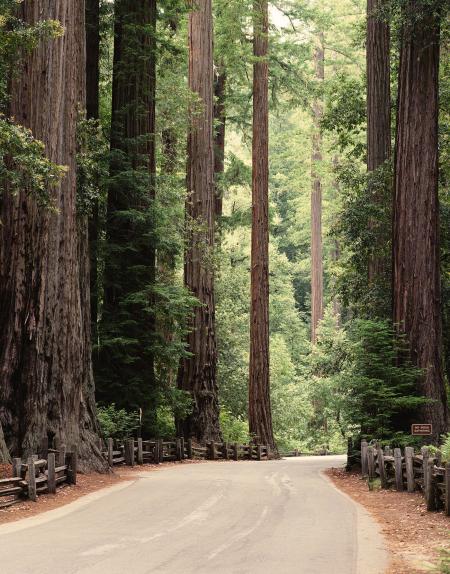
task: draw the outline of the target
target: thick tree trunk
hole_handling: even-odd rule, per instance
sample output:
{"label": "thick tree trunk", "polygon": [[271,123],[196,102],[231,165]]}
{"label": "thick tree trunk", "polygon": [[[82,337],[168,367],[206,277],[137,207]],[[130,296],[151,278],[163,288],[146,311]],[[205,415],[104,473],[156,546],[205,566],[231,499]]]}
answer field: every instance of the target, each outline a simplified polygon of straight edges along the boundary
{"label": "thick tree trunk", "polygon": [[[322,138],[320,124],[323,113],[323,104],[321,99],[316,99],[313,104],[313,125],[311,171],[312,184],[311,199],[311,340],[314,344],[317,339],[317,327],[323,316],[324,309],[323,300],[323,256],[322,233],[322,186],[320,172],[320,164],[322,160]],[[320,33],[318,43],[314,53],[315,77],[320,82],[324,81],[324,60],[323,33]]]}
{"label": "thick tree trunk", "polygon": [[155,192],[155,97],[156,75],[156,0],[120,0],[115,3],[114,48],[111,142],[112,157],[110,167],[111,183],[109,188],[106,224],[107,247],[105,261],[104,301],[100,326],[100,352],[95,361],[99,398],[105,402],[114,402],[119,406],[131,410],[142,408],[149,423],[155,422],[157,393],[154,368],[155,319],[152,302],[156,263],[155,242],[153,235],[153,203]]}
{"label": "thick tree trunk", "polygon": [[[89,306],[82,308],[89,299],[88,271],[83,267],[87,260],[84,223],[76,218],[76,123],[78,106],[85,103],[84,68],[85,64],[84,1],[66,0],[50,3],[43,0],[24,1],[19,10],[25,23],[34,24],[43,19],[59,20],[66,30],[61,39],[41,43],[32,53],[25,53],[23,67],[12,83],[11,112],[17,122],[30,128],[35,136],[44,142],[48,156],[54,162],[68,166],[68,171],[60,184],[49,191],[56,210],[46,210],[38,206],[25,189],[16,196],[5,194],[3,201],[0,254],[0,399],[0,417],[8,444],[13,454],[24,456],[37,452],[44,439],[57,437],[69,447],[77,446],[83,469],[103,470],[106,466],[97,446],[97,427],[90,353]],[[80,284],[86,281],[85,291],[81,293]]]}
{"label": "thick tree trunk", "polygon": [[269,201],[268,193],[269,187],[269,165],[268,156],[269,144],[268,89],[268,35],[269,21],[267,0],[254,0],[253,7],[254,36],[253,45],[255,61],[253,68],[253,136],[252,209],[251,285],[250,338],[249,395],[249,430],[255,441],[275,447],[273,435],[270,390],[269,351]]}
{"label": "thick tree trunk", "polygon": [[220,439],[218,393],[216,377],[217,356],[215,325],[214,274],[213,254],[214,250],[215,196],[214,179],[213,118],[213,26],[211,0],[195,0],[189,19],[189,88],[199,96],[202,106],[201,112],[193,115],[188,142],[188,157],[187,176],[188,196],[186,204],[187,223],[190,229],[185,258],[185,285],[199,300],[200,304],[194,311],[187,349],[192,356],[182,360],[179,376],[179,387],[190,392],[193,400],[193,413],[182,423],[185,437],[196,437],[199,441]]}
{"label": "thick tree trunk", "polygon": [[[410,346],[411,360],[425,372],[419,382],[420,393],[432,401],[422,407],[416,422],[433,424],[434,438],[436,442],[447,429],[448,415],[442,364],[442,342],[440,304],[439,222],[438,179],[438,84],[439,62],[439,23],[436,16],[427,16],[431,9],[422,1],[410,0],[407,5],[401,48],[399,76],[397,130],[395,156],[395,185],[393,239],[393,320],[401,333],[405,333]],[[415,18],[423,12],[423,17]]]}
{"label": "thick tree trunk", "polygon": [[215,80],[215,94],[214,117],[216,128],[214,142],[214,163],[215,185],[215,211],[216,223],[220,225],[220,220],[222,216],[223,206],[223,200],[222,196],[223,192],[221,179],[223,178],[225,166],[225,145],[226,123],[225,101],[226,93],[226,73],[222,65],[220,68]]}
{"label": "thick tree trunk", "polygon": [[[391,124],[390,101],[390,29],[388,24],[382,20],[378,11],[385,0],[367,0],[367,27],[366,50],[367,80],[367,168],[370,173],[383,165],[391,157]],[[374,245],[375,251],[369,259],[368,268],[368,278],[370,284],[382,282],[388,273],[389,263],[379,253],[386,241],[386,237],[375,230],[375,226],[381,227],[376,221],[371,224],[377,234]],[[376,195],[378,187],[374,191],[369,189],[371,196],[371,201],[378,202],[385,200],[383,196]]]}
{"label": "thick tree trunk", "polygon": [[[99,62],[100,54],[100,0],[86,0],[86,114],[88,119],[93,119],[97,120],[99,117],[99,92],[100,70]],[[99,210],[98,201],[96,201],[89,222],[89,243],[90,265],[91,320],[93,341],[97,342],[98,302],[98,251],[99,229]]]}

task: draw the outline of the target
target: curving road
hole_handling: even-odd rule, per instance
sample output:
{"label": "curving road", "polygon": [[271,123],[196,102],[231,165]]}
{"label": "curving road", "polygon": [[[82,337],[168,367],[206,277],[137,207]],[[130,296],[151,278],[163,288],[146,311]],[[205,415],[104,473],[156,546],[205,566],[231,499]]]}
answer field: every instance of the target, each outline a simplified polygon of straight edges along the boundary
{"label": "curving road", "polygon": [[342,465],[343,457],[309,457],[267,462],[231,462],[173,466],[156,472],[143,472],[137,479],[94,494],[54,511],[0,527],[0,574],[54,574],[60,571],[69,574],[382,574],[386,566],[386,557],[378,529],[366,513],[338,491],[320,473],[326,467]]}

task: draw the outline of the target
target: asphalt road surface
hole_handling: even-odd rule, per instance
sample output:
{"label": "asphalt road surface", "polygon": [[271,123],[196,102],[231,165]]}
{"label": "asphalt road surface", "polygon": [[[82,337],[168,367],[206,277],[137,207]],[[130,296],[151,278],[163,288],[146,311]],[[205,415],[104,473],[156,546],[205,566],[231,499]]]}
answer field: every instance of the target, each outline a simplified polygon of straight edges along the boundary
{"label": "asphalt road surface", "polygon": [[333,487],[321,473],[322,468],[343,465],[343,457],[309,457],[267,462],[231,462],[177,465],[140,475],[137,479],[85,497],[65,507],[14,523],[0,526],[0,574],[146,574],[150,573],[173,574],[382,574],[387,566],[381,537],[375,524],[363,510]]}

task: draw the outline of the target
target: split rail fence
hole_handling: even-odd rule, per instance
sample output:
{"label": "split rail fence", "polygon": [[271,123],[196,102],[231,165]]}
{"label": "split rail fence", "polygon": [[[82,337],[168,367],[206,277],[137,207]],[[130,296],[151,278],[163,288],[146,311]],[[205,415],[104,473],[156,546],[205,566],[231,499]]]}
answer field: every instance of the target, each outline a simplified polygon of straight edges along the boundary
{"label": "split rail fence", "polygon": [[158,464],[170,461],[181,461],[189,459],[208,460],[254,460],[261,461],[270,459],[270,448],[265,445],[243,445],[235,443],[228,443],[210,442],[205,445],[199,445],[190,440],[185,440],[181,438],[171,441],[155,440],[149,441],[141,439],[127,439],[123,441],[119,441],[109,438],[103,448],[103,453],[110,466],[122,465],[133,466],[137,464]]}
{"label": "split rail fence", "polygon": [[372,444],[362,441],[361,446],[361,468],[362,476],[370,479],[379,479],[382,488],[394,487],[398,491],[405,491],[410,492],[419,491],[423,493],[426,501],[427,510],[432,511],[444,509],[446,516],[450,516],[450,463],[443,465],[440,452],[432,455],[427,447],[423,447],[420,453],[416,453],[412,447],[406,447],[403,451],[399,448],[382,447],[376,443]]}
{"label": "split rail fence", "polygon": [[76,484],[77,470],[77,452],[66,452],[63,447],[59,450],[49,451],[46,458],[41,458],[37,455],[30,456],[25,463],[19,458],[13,458],[12,477],[0,479],[0,508],[4,508],[27,499],[35,502],[39,494],[56,492],[58,486],[65,484]]}

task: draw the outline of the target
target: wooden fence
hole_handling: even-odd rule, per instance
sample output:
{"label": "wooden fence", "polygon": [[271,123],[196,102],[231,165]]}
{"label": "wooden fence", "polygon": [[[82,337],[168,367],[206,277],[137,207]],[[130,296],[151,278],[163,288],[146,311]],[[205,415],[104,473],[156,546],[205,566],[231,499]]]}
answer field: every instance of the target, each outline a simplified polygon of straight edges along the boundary
{"label": "wooden fence", "polygon": [[398,491],[405,491],[410,492],[421,491],[425,497],[427,509],[431,511],[444,509],[446,516],[450,516],[450,463],[443,465],[440,453],[432,455],[426,447],[422,448],[420,453],[415,453],[413,447],[406,447],[403,451],[399,448],[392,449],[388,447],[381,448],[377,443],[372,444],[362,441],[361,446],[361,468],[362,476],[367,478],[371,481],[378,478],[382,488],[394,487]]}
{"label": "wooden fence", "polygon": [[46,458],[41,458],[37,455],[28,458],[26,464],[19,458],[13,458],[12,472],[13,476],[9,478],[0,479],[0,509],[28,499],[36,502],[38,494],[47,493],[55,493],[58,486],[64,483],[71,484],[76,484],[77,468],[77,452],[66,452],[64,448],[58,451],[49,451]]}
{"label": "wooden fence", "polygon": [[205,445],[199,445],[190,440],[185,440],[181,438],[172,441],[133,439],[128,439],[120,441],[109,438],[103,446],[103,453],[110,466],[123,465],[133,466],[137,464],[158,464],[170,461],[180,461],[189,459],[208,460],[268,460],[270,456],[270,448],[265,445],[245,445],[234,443],[228,443],[210,442]]}

